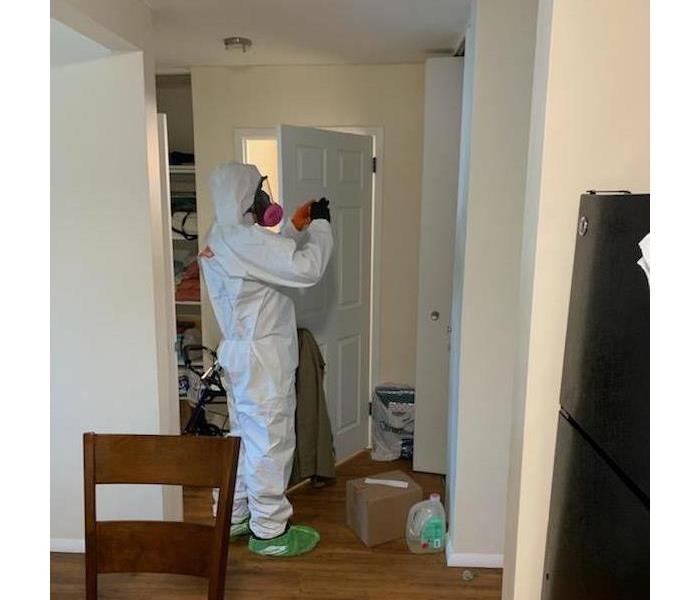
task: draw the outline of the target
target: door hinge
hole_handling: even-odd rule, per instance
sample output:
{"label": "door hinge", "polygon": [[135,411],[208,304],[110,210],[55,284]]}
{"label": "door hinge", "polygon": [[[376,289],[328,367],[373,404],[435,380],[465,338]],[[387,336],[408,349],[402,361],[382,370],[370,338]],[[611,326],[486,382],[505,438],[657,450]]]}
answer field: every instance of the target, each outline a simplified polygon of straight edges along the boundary
{"label": "door hinge", "polygon": [[368,413],[371,417],[372,414],[372,401],[368,402]]}
{"label": "door hinge", "polygon": [[372,172],[375,173],[377,172],[377,158],[376,156],[372,158]]}

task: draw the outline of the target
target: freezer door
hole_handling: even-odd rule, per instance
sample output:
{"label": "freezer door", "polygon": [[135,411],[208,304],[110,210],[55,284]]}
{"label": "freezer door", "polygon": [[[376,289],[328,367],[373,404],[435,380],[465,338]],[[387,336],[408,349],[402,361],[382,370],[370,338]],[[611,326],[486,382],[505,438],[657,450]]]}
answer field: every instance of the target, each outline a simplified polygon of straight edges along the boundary
{"label": "freezer door", "polygon": [[542,600],[642,600],[649,597],[649,512],[643,503],[623,482],[601,457],[564,418],[560,417],[559,423],[547,542],[542,596]]}
{"label": "freezer door", "polygon": [[582,195],[581,200],[572,281],[561,392],[561,406],[648,497],[649,493],[649,285],[643,270],[637,263],[642,254],[637,243],[649,232],[649,195]]}

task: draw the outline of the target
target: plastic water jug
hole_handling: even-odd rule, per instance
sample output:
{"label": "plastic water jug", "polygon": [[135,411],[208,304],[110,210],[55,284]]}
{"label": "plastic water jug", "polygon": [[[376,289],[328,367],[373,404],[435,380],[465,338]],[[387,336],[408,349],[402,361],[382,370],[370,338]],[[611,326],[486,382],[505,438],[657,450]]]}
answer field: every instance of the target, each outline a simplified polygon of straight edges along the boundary
{"label": "plastic water jug", "polygon": [[406,539],[409,549],[414,553],[434,553],[443,551],[445,546],[446,520],[445,511],[440,499],[440,494],[432,493],[429,499],[415,504],[410,510],[407,518],[406,531]]}

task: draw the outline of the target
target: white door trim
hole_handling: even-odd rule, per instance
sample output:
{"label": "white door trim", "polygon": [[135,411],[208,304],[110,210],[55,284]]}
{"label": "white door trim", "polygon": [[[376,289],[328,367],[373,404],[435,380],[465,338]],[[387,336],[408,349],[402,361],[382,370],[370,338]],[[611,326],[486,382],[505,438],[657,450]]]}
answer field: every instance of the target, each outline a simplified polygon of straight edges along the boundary
{"label": "white door trim", "polygon": [[[180,408],[177,359],[172,341],[176,332],[177,318],[176,314],[172,238],[170,179],[168,156],[167,117],[164,113],[157,113],[158,133],[161,211],[163,249],[165,264],[165,294],[163,315],[164,325],[168,333],[167,339],[169,343],[165,347],[167,351],[167,359],[163,358],[166,378],[166,398],[160,398],[160,434],[180,434]],[[179,521],[183,519],[183,486],[162,486],[164,520]]]}
{"label": "white door trim", "polygon": [[[381,279],[382,218],[383,210],[383,175],[384,129],[380,126],[310,126],[315,128],[362,135],[372,136],[377,166],[373,179],[372,208],[372,224],[370,288],[370,318],[369,395],[367,402],[371,402],[373,389],[379,382],[380,365],[379,330],[381,307],[381,291],[379,283]],[[270,139],[277,138],[277,128],[235,128],[233,137],[234,145],[234,160],[245,163],[245,139]],[[372,439],[371,417],[368,421],[368,447],[371,447]]]}

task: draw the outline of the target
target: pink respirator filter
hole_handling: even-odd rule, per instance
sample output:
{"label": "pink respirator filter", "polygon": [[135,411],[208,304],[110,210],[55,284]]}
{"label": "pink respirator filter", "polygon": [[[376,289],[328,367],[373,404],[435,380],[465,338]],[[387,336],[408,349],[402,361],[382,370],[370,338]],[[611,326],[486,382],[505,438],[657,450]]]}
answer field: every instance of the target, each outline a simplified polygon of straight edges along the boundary
{"label": "pink respirator filter", "polygon": [[283,217],[283,209],[280,205],[275,203],[271,203],[265,210],[262,219],[262,225],[265,227],[273,227],[279,224]]}

